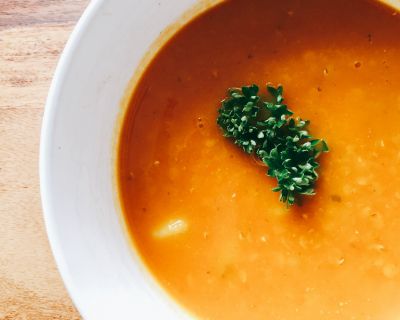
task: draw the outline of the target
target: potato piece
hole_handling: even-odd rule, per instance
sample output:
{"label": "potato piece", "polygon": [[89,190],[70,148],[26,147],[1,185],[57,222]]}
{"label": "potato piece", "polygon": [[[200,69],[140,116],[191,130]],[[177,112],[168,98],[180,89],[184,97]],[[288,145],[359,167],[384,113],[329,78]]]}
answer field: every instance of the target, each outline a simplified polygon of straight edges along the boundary
{"label": "potato piece", "polygon": [[158,229],[153,232],[153,236],[157,238],[164,238],[181,234],[187,231],[188,227],[187,221],[180,219],[169,220],[165,225],[163,225]]}

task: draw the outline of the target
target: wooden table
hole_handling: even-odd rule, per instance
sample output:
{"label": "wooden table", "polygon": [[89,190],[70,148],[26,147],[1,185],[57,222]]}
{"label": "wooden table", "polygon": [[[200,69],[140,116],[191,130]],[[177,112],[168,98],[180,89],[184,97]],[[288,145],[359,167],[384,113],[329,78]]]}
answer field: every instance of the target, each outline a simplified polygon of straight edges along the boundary
{"label": "wooden table", "polygon": [[60,54],[72,29],[89,0],[0,0],[0,320],[80,319],[65,290],[51,254],[44,226],[40,201],[38,169],[38,155],[41,123],[45,101],[52,76]]}

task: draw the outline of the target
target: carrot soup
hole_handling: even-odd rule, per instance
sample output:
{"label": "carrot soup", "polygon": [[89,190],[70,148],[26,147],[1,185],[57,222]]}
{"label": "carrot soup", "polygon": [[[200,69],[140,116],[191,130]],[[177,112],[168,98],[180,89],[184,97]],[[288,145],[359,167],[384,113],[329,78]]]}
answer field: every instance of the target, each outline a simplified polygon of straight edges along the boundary
{"label": "carrot soup", "polygon": [[[383,319],[400,319],[400,17],[395,10],[375,1],[359,0],[281,0],[233,0],[220,3],[195,18],[177,32],[159,51],[145,70],[135,88],[125,116],[120,138],[117,164],[120,198],[129,232],[145,264],[163,288],[188,311],[200,319]],[[309,132],[328,141],[330,152],[320,157],[319,178],[315,186],[316,196],[304,197],[301,205],[285,206],[272,190],[277,182],[266,174],[266,168],[225,138],[216,122],[221,101],[229,87],[239,87],[253,83],[265,90],[266,83],[281,84],[285,87],[285,100],[296,113],[311,121]]]}

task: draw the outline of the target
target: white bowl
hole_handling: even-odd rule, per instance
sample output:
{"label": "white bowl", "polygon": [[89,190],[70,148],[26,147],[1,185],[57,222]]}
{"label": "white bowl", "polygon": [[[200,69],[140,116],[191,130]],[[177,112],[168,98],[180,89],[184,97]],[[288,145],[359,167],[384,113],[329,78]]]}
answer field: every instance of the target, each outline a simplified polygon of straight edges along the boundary
{"label": "white bowl", "polygon": [[40,173],[42,201],[48,235],[55,258],[66,287],[83,318],[90,320],[139,319],[172,319],[189,317],[157,285],[142,263],[128,240],[121,217],[120,206],[117,200],[115,182],[115,153],[118,127],[122,111],[121,103],[133,74],[140,65],[142,58],[163,30],[195,4],[197,0],[99,0],[91,3],[72,34],[59,63],[51,88],[44,115],[40,155]]}
{"label": "white bowl", "polygon": [[[163,30],[177,20],[198,1],[194,0],[98,0],[91,3],[81,19],[66,47],[58,66],[51,88],[43,122],[40,158],[41,193],[46,225],[52,249],[65,284],[75,304],[83,317],[88,320],[153,319],[173,319],[190,317],[177,304],[170,299],[156,283],[140,260],[129,241],[122,219],[115,186],[115,152],[122,109],[121,103],[129,87],[130,79],[140,66],[143,57]],[[398,0],[385,0],[389,4],[400,7]],[[202,9],[215,1],[202,0]]]}

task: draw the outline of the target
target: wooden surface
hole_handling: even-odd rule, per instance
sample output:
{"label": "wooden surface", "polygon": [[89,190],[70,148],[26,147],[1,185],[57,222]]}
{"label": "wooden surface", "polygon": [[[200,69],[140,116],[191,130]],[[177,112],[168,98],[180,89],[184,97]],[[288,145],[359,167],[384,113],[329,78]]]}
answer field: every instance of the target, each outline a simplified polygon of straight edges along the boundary
{"label": "wooden surface", "polygon": [[0,0],[0,320],[31,319],[79,319],[79,315],[74,308],[65,290],[52,257],[44,227],[39,194],[38,155],[41,123],[45,101],[52,76],[60,54],[73,27],[89,1],[85,0]]}

